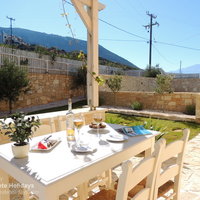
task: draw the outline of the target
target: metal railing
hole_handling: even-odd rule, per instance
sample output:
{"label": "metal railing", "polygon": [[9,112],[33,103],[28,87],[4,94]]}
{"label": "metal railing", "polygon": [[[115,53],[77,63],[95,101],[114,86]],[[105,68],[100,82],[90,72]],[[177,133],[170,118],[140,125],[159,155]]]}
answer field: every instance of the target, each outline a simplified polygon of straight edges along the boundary
{"label": "metal railing", "polygon": [[80,63],[70,62],[67,63],[65,62],[56,61],[46,60],[43,59],[30,57],[18,55],[6,53],[2,53],[1,51],[0,56],[0,65],[3,65],[4,61],[4,60],[8,60],[10,62],[14,62],[17,66],[22,67],[28,66],[28,71],[32,73],[54,73],[71,75],[77,72],[78,68],[80,68],[81,64]]}
{"label": "metal railing", "polygon": [[179,79],[194,78],[198,78],[199,79],[200,78],[200,74],[199,73],[189,74],[175,73],[168,73],[168,74],[173,76],[174,78]]}
{"label": "metal railing", "polygon": [[[15,49],[12,52],[12,49],[5,47],[0,47],[0,66],[1,66],[6,58],[9,61],[15,62],[16,65],[23,68],[27,66],[30,73],[44,73],[63,74],[72,75],[76,74],[79,68],[81,67],[82,63],[81,61],[73,60],[71,60],[64,58],[57,57],[55,61],[51,60],[49,56],[45,55],[44,54],[42,58],[39,58],[39,54],[32,52]],[[130,76],[143,76],[143,70],[123,70],[122,68],[112,67],[111,66],[99,65],[99,73],[102,74],[106,74],[111,75],[118,74]]]}

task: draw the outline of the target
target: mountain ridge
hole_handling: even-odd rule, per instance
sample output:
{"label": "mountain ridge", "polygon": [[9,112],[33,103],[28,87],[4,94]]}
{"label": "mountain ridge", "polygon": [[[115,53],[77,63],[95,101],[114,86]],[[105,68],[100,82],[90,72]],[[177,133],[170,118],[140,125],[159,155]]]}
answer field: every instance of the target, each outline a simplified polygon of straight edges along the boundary
{"label": "mountain ridge", "polygon": [[[186,74],[191,74],[200,73],[200,64],[196,64],[189,66],[181,69],[181,73]],[[180,69],[178,69],[174,71],[171,71],[171,73],[180,73]]]}
{"label": "mountain ridge", "polygon": [[[13,35],[14,35],[23,39],[26,43],[39,45],[44,46],[49,48],[54,47],[59,48],[57,49],[62,49],[68,52],[75,51],[79,50],[78,51],[82,50],[85,53],[87,53],[87,41],[76,39],[74,39],[70,37],[65,37],[53,34],[49,34],[31,30],[19,28],[13,28]],[[129,61],[103,47],[104,46],[99,45],[99,56],[113,62],[119,63],[135,68],[139,69],[138,67]],[[10,28],[8,28],[0,27],[0,31],[5,33],[10,34]]]}

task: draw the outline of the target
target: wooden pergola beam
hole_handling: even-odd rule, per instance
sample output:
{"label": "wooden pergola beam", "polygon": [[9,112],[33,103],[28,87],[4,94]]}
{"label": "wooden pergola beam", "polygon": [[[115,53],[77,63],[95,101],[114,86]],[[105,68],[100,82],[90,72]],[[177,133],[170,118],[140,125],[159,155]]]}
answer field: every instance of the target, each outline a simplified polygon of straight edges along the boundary
{"label": "wooden pergola beam", "polygon": [[[89,0],[80,0],[80,2],[84,3],[82,4],[89,6],[87,7],[92,7],[92,2]],[[105,7],[105,5],[99,2],[98,5],[98,10],[100,11],[104,9]]]}
{"label": "wooden pergola beam", "polygon": [[78,13],[87,29],[87,72],[87,95],[88,99],[87,100],[88,104],[91,108],[93,107],[97,107],[99,104],[99,92],[98,83],[93,79],[92,74],[94,71],[97,77],[99,73],[99,63],[98,42],[98,12],[104,9],[105,7],[106,6],[98,2],[98,0],[71,0],[71,1],[76,9],[77,13]]}

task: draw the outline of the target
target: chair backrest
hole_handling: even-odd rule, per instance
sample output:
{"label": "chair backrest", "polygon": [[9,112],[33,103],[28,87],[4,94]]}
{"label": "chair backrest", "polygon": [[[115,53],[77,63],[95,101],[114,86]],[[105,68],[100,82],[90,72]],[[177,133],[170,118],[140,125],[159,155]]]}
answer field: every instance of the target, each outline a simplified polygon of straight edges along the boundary
{"label": "chair backrest", "polygon": [[[180,187],[180,183],[181,173],[183,165],[183,161],[187,143],[189,138],[190,130],[188,129],[184,129],[183,131],[183,135],[182,139],[175,141],[171,143],[166,146],[162,153],[161,158],[158,164],[158,172],[156,177],[154,195],[154,200],[157,199],[158,195],[159,187],[160,187],[167,183],[171,183],[171,180],[174,179],[173,182],[173,194],[169,195],[172,197],[173,195],[173,199],[179,199]],[[169,163],[168,166],[163,169],[162,167],[163,163],[169,160],[171,158],[173,158],[173,162]]]}
{"label": "chair backrest", "polygon": [[39,126],[40,127],[35,130],[37,131],[34,131],[34,135],[33,135],[34,137],[37,136],[43,135],[51,133],[56,132],[54,120],[53,118],[46,118],[39,120],[41,121],[41,125]]}
{"label": "chair backrest", "polygon": [[[54,120],[54,118],[45,118],[40,120],[41,124],[35,131],[32,132],[34,132],[33,137],[39,136],[51,133],[56,132]],[[0,144],[4,144],[7,143],[12,142],[8,136],[3,134],[0,134]],[[5,132],[4,130],[1,131]]]}
{"label": "chair backrest", "polygon": [[61,131],[66,130],[66,122],[67,116],[65,115],[63,116],[59,116],[57,117],[58,125],[58,131]]}
{"label": "chair backrest", "polygon": [[[0,135],[0,144],[5,144],[11,142],[9,137],[7,137],[9,136],[2,134],[6,131],[2,130],[3,133],[1,134]],[[0,128],[1,128],[1,127],[0,126]]]}
{"label": "chair backrest", "polygon": [[123,163],[122,168],[122,173],[119,178],[119,181],[117,189],[116,200],[127,200],[128,194],[128,192],[144,179],[147,178],[147,181],[145,187],[138,192],[132,199],[133,200],[152,200],[153,196],[156,173],[158,165],[158,161],[159,161],[162,150],[165,146],[166,142],[163,138],[157,142],[155,146],[155,151],[154,153],[151,157],[143,159],[134,169],[131,161],[127,161]]}

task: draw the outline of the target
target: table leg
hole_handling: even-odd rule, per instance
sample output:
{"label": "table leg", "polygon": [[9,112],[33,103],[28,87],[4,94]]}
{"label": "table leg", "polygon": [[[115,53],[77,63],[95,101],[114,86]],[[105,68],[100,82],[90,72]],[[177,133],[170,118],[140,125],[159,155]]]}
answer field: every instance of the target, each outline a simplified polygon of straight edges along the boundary
{"label": "table leg", "polygon": [[10,200],[9,185],[9,178],[8,173],[7,175],[4,171],[0,170],[0,200]]}

